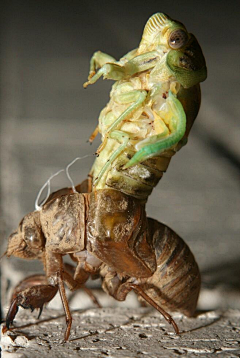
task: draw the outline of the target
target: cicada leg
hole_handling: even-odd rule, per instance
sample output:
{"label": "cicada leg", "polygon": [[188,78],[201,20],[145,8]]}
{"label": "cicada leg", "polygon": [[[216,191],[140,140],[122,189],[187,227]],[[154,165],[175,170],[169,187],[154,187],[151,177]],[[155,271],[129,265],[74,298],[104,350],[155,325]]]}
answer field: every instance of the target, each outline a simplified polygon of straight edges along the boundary
{"label": "cicada leg", "polygon": [[90,136],[88,140],[88,141],[91,145],[92,143],[96,137],[99,131],[99,130],[98,126],[97,126]]}
{"label": "cicada leg", "polygon": [[95,74],[97,69],[101,68],[104,64],[114,62],[116,62],[116,59],[109,55],[100,51],[96,51],[93,55],[90,61],[90,69],[88,79],[89,81]]}
{"label": "cicada leg", "polygon": [[106,145],[108,139],[111,132],[116,129],[121,122],[130,114],[138,108],[144,101],[146,99],[147,93],[146,91],[145,91],[136,90],[125,93],[124,93],[118,97],[118,102],[124,104],[133,102],[126,110],[122,112],[122,113],[111,125],[108,129],[104,136],[103,142],[102,143],[99,147],[97,151],[97,155],[98,154],[103,150]]}
{"label": "cicada leg", "polygon": [[[83,270],[77,270],[73,265],[66,263],[64,265],[65,270],[63,274],[63,278],[68,287],[71,291],[74,291],[79,288],[83,289],[93,302],[94,304],[100,308],[102,307],[98,301],[96,297],[90,289],[84,286],[83,282],[86,282],[89,277],[89,273],[88,273],[82,269]],[[73,276],[75,277],[73,279],[72,275]]]}
{"label": "cicada leg", "polygon": [[[136,90],[127,93],[123,93],[121,103],[127,103],[129,101],[133,102],[118,118],[114,121],[108,129],[106,135],[110,133],[130,114],[139,107],[143,103],[147,96],[147,92],[144,90]],[[126,97],[126,102],[124,100]]]}
{"label": "cicada leg", "polygon": [[59,291],[61,298],[63,306],[65,313],[66,319],[66,323],[67,327],[65,331],[64,338],[65,341],[68,341],[70,333],[72,322],[72,317],[69,306],[63,281],[62,275],[59,271],[57,275],[58,281],[58,285]]}
{"label": "cicada leg", "polygon": [[[90,72],[88,77],[88,81],[84,83],[83,87],[86,88],[90,84],[94,83],[103,75],[104,78],[115,80],[117,81],[132,75],[136,73],[145,71],[150,69],[154,67],[159,60],[159,56],[157,51],[152,51],[148,52],[135,56],[137,52],[137,48],[124,56],[123,60],[118,62],[112,57],[99,51],[94,54],[90,62]],[[99,68],[100,68],[96,74],[95,70]]]}
{"label": "cicada leg", "polygon": [[16,287],[13,293],[10,306],[6,318],[6,325],[3,330],[3,332],[8,330],[16,315],[18,311],[18,307],[20,306],[24,308],[33,310],[39,308],[39,313],[38,318],[40,317],[43,307],[43,305],[51,301],[57,293],[58,289],[57,285],[51,285],[49,284],[45,275],[35,275],[27,278],[21,281]]}
{"label": "cicada leg", "polygon": [[104,64],[94,75],[94,72],[90,72],[89,79],[89,80],[82,85],[84,86],[82,87],[87,88],[88,85],[93,84],[94,84],[102,75],[105,80],[105,78],[115,80],[121,80],[125,75],[125,68],[116,63],[112,62]]}
{"label": "cicada leg", "polygon": [[169,314],[162,308],[144,292],[142,288],[135,284],[130,284],[130,287],[134,290],[137,295],[139,295],[148,303],[154,308],[159,311],[168,323],[172,325],[174,329],[176,334],[180,334],[179,329],[176,323],[170,314]]}
{"label": "cicada leg", "polygon": [[99,173],[94,182],[95,187],[96,186],[104,174],[112,163],[118,156],[126,147],[128,143],[129,139],[129,135],[124,132],[115,130],[117,131],[113,131],[110,135],[110,138],[115,139],[116,139],[121,143],[119,147],[115,150],[102,168]]}
{"label": "cicada leg", "polygon": [[99,302],[96,297],[93,293],[92,290],[85,286],[82,287],[85,292],[90,298],[95,305],[99,308],[102,308],[102,306]]}
{"label": "cicada leg", "polygon": [[132,282],[121,282],[112,272],[112,277],[110,273],[104,278],[103,283],[103,289],[106,291],[117,300],[121,301],[125,300],[126,297],[128,293],[132,290],[139,296],[140,296],[149,304],[154,308],[159,311],[168,323],[172,325],[174,329],[176,334],[180,334],[178,327],[176,323],[170,314],[168,313],[161,307],[146,293],[144,291],[141,286]]}
{"label": "cicada leg", "polygon": [[100,171],[98,175],[95,180],[94,185],[97,185],[104,174],[111,164],[126,147],[128,143],[129,139],[129,135],[123,131],[119,131],[115,130],[122,121],[142,104],[146,98],[148,92],[144,91],[135,90],[122,95],[122,103],[126,103],[127,100],[133,102],[110,126],[105,134],[105,137],[102,144],[98,150],[98,154],[104,147],[109,137],[118,140],[121,144],[117,149],[110,157]]}
{"label": "cicada leg", "polygon": [[165,110],[160,112],[160,115],[171,130],[171,134],[169,136],[162,138],[162,134],[152,136],[143,140],[136,145],[137,152],[125,166],[124,169],[126,169],[153,156],[159,155],[166,150],[174,146],[181,140],[185,133],[186,129],[186,115],[182,106],[179,100],[169,90],[169,96],[166,101],[166,106]]}

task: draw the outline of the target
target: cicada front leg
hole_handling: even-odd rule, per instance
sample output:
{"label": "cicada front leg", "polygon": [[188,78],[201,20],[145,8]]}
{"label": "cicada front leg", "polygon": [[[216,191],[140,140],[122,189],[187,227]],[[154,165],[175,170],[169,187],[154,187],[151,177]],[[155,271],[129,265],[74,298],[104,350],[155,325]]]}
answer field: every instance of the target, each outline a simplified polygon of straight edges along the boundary
{"label": "cicada front leg", "polygon": [[58,289],[57,285],[51,285],[49,284],[45,275],[33,275],[23,280],[16,286],[12,295],[11,302],[6,318],[6,326],[4,327],[4,331],[7,331],[12,323],[18,311],[18,307],[20,306],[26,309],[31,309],[32,312],[36,309],[39,309],[39,313],[38,317],[39,319],[42,312],[43,305],[51,301],[57,293]]}
{"label": "cicada front leg", "polygon": [[[90,73],[88,79],[89,80],[82,85],[85,89],[89,84],[94,84],[102,75],[104,79],[111,79],[117,81],[124,79],[137,73],[145,71],[155,66],[159,59],[159,55],[156,51],[152,51],[144,53],[132,58],[137,51],[133,50],[124,57],[119,61],[117,61],[110,56],[100,52],[96,52],[93,56],[90,62]],[[95,68],[100,68],[96,74],[95,72]]]}
{"label": "cicada front leg", "polygon": [[109,55],[100,51],[96,51],[93,55],[90,61],[90,69],[88,79],[89,81],[96,73],[96,71],[102,67],[107,63],[117,62],[116,61],[116,59]]}
{"label": "cicada front leg", "polygon": [[124,68],[118,64],[116,60],[111,56],[100,51],[96,51],[98,52],[95,52],[90,61],[90,69],[88,79],[89,80],[82,85],[85,89],[88,85],[93,84],[102,76],[109,79],[118,80],[122,79],[124,76]]}

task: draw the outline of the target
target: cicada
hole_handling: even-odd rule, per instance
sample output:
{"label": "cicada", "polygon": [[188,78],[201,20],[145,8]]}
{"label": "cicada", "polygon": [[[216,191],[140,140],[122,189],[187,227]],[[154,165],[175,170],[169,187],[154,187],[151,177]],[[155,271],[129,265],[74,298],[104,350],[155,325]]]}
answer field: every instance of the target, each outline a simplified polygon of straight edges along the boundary
{"label": "cicada", "polygon": [[[35,211],[25,216],[16,231],[9,237],[7,254],[27,259],[37,259],[42,260],[46,275],[34,276],[23,280],[14,291],[6,320],[6,331],[14,319],[19,307],[42,310],[44,304],[50,301],[59,290],[66,315],[67,328],[65,334],[65,341],[69,338],[72,320],[65,290],[64,283],[72,290],[83,288],[89,277],[102,277],[102,288],[117,300],[122,301],[131,290],[159,311],[179,334],[177,323],[165,310],[178,311],[190,316],[195,312],[200,286],[200,273],[193,255],[188,247],[178,235],[165,225],[146,216],[145,204],[151,192],[167,169],[172,156],[187,142],[187,137],[200,107],[200,82],[205,80],[207,73],[205,61],[200,47],[195,37],[187,31],[184,25],[161,13],[157,13],[150,18],[145,26],[139,47],[129,52],[118,61],[106,54],[98,51],[91,57],[89,78],[84,87],[94,83],[101,77],[115,81],[110,94],[110,101],[100,113],[98,126],[91,136],[91,142],[99,131],[102,136],[102,142],[97,152],[97,157],[90,172],[88,180],[75,187],[62,189],[51,195],[46,202]],[[75,263],[75,267],[64,264],[63,258],[67,254]]]}
{"label": "cicada", "polygon": [[146,202],[148,197],[166,170],[172,157],[187,141],[187,137],[199,110],[200,104],[200,82],[205,80],[207,75],[205,60],[201,49],[194,35],[188,33],[184,25],[161,13],[157,13],[149,19],[144,29],[142,39],[138,48],[131,51],[118,61],[112,57],[99,51],[91,57],[89,79],[84,85],[84,87],[94,83],[102,76],[116,81],[112,88],[110,95],[110,101],[100,113],[98,126],[91,140],[98,131],[102,134],[102,143],[98,151],[98,156],[92,168],[91,173],[93,177],[93,189],[97,190],[105,188],[115,189]]}

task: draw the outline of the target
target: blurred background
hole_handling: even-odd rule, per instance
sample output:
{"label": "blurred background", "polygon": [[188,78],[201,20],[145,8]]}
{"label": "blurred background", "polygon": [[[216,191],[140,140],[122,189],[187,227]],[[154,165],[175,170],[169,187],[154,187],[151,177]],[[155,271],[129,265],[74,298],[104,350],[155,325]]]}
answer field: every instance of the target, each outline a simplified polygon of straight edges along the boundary
{"label": "blurred background", "polygon": [[[147,206],[148,215],[168,224],[189,244],[199,264],[203,278],[203,289],[199,308],[240,307],[240,249],[239,240],[240,218],[240,187],[239,176],[240,172],[239,79],[239,45],[240,41],[239,20],[239,1],[155,1],[151,0],[145,1],[53,1],[9,1],[2,2],[1,17],[1,113],[0,132],[1,162],[1,237],[2,253],[6,248],[8,235],[17,227],[18,223],[26,213],[34,210],[34,202],[40,188],[51,175],[68,164],[76,157],[94,153],[99,144],[98,137],[91,147],[86,141],[97,124],[99,112],[108,101],[112,81],[100,81],[84,90],[82,86],[88,75],[90,58],[96,50],[101,50],[117,58],[138,46],[146,20],[155,12],[163,12],[184,23],[189,31],[195,34],[203,50],[208,68],[208,80],[202,84],[202,106],[189,138],[188,145],[173,158],[167,172],[151,196]],[[41,265],[33,261],[26,262],[14,258],[2,260],[2,289],[4,296],[11,286],[27,275],[41,271]],[[90,157],[76,163],[71,169],[71,174],[76,184],[85,179],[94,159]],[[52,191],[70,185],[63,173],[52,180]]]}

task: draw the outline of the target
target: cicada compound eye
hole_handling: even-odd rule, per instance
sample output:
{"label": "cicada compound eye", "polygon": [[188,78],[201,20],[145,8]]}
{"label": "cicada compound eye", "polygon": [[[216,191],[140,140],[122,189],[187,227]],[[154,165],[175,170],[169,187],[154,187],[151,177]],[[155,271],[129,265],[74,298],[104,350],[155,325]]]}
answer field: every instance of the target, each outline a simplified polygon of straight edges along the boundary
{"label": "cicada compound eye", "polygon": [[44,247],[45,243],[45,239],[42,231],[41,228],[39,213],[40,212],[36,211],[35,212],[27,214],[24,218],[19,229],[22,238],[26,244],[26,248],[25,251],[30,255],[36,255],[41,252]]}
{"label": "cicada compound eye", "polygon": [[186,44],[188,40],[188,36],[186,32],[182,29],[179,29],[175,30],[170,34],[169,41],[168,40],[169,46],[173,49],[177,49],[181,48]]}
{"label": "cicada compound eye", "polygon": [[28,245],[30,247],[33,249],[41,249],[43,246],[43,236],[39,229],[37,228],[33,228],[29,227],[31,228],[26,228],[24,234],[24,239],[25,241]]}

